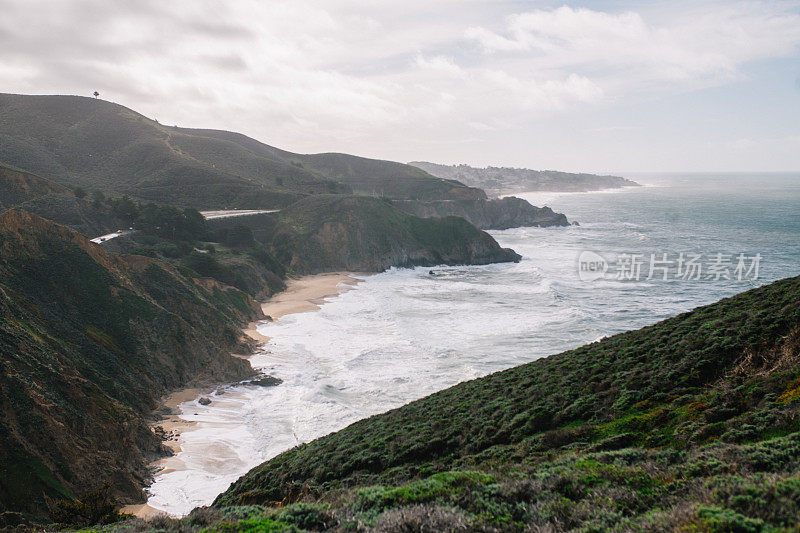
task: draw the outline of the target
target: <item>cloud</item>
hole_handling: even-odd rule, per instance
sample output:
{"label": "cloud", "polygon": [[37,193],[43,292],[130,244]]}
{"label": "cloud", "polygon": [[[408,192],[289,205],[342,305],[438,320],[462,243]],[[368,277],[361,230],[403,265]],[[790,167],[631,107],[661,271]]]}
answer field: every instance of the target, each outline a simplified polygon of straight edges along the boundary
{"label": "cloud", "polygon": [[469,27],[465,33],[466,38],[473,41],[494,58],[507,57],[509,61],[524,59],[527,64],[542,70],[571,70],[596,77],[598,82],[618,91],[657,86],[662,83],[684,84],[689,87],[724,81],[737,76],[739,67],[748,62],[765,58],[789,56],[797,52],[800,41],[800,17],[797,13],[776,11],[763,4],[732,4],[697,7],[655,23],[648,23],[641,14],[631,11],[616,14],[565,6],[552,10],[537,10],[508,16],[502,29],[492,30],[481,26]]}
{"label": "cloud", "polygon": [[[593,110],[611,108],[640,93],[654,98],[741,80],[749,63],[777,57],[796,57],[800,38],[798,2],[692,3],[661,9],[633,4],[621,11],[566,7],[518,12],[520,2],[508,0],[423,0],[360,2],[353,0],[173,0],[169,2],[108,0],[0,0],[0,77],[7,92],[91,94],[92,90],[169,124],[232,129],[289,149],[304,151],[340,150],[395,159],[418,159],[430,147],[445,146],[466,161],[472,152],[465,146],[511,145],[506,140],[553,130],[566,117],[581,117]],[[582,124],[578,128],[586,132],[603,124]]]}

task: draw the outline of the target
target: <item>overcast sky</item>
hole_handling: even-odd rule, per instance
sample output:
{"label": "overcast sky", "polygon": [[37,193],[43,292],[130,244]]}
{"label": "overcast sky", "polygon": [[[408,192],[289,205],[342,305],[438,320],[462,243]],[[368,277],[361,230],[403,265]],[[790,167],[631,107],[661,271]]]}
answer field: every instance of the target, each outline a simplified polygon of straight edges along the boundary
{"label": "overcast sky", "polygon": [[670,171],[800,170],[800,1],[746,2],[660,2],[586,1],[581,3],[487,0],[319,1],[219,0],[0,0],[0,91],[17,93],[90,95],[97,89],[102,98],[122,104],[167,124],[235,130],[275,146],[298,152],[338,151],[379,158],[601,172]]}

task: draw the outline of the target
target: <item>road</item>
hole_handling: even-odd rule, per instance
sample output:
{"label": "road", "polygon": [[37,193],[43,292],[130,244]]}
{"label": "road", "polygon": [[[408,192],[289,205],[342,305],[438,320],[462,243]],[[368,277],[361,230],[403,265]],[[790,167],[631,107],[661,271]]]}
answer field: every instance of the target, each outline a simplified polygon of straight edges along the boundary
{"label": "road", "polygon": [[205,211],[201,212],[205,219],[208,220],[243,216],[278,212],[280,210],[219,210],[215,211]]}
{"label": "road", "polygon": [[99,244],[118,237],[130,234],[135,232],[135,230],[128,229],[130,230],[123,230],[108,234],[104,235],[91,239],[91,243],[92,242]]}
{"label": "road", "polygon": [[[219,210],[215,211],[204,211],[200,213],[207,220],[237,217],[243,216],[278,212],[280,210]],[[115,238],[133,233],[137,230],[127,229],[104,235],[91,239],[91,242],[99,244],[103,243]]]}

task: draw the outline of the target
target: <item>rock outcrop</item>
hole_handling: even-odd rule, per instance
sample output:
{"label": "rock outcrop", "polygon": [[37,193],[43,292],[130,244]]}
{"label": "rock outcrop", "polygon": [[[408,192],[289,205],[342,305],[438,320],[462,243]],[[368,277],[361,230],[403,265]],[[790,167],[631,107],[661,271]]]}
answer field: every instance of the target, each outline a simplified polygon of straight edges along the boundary
{"label": "rock outcrop", "polygon": [[307,198],[282,211],[271,244],[275,256],[293,272],[303,274],[341,270],[379,272],[394,266],[401,267],[489,263],[518,261],[521,257],[512,250],[503,248],[489,235],[459,217],[421,218],[399,211],[387,200],[358,196],[322,195]]}
{"label": "rock outcrop", "polygon": [[393,202],[400,210],[422,217],[460,216],[479,228],[487,230],[492,229],[500,230],[518,227],[532,227],[568,226],[569,222],[564,214],[554,212],[550,207],[537,207],[532,205],[524,199],[513,197],[507,197],[498,199],[427,201],[399,200]]}

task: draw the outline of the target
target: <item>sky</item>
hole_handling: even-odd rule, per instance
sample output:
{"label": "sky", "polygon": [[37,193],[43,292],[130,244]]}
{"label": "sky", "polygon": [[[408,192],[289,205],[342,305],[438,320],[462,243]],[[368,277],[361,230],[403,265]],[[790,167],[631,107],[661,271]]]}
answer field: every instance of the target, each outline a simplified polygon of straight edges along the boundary
{"label": "sky", "polygon": [[27,94],[99,95],[167,124],[238,131],[273,146],[304,153],[337,151],[382,159],[617,173],[692,171],[800,171],[800,0],[763,2],[613,1],[557,2],[478,0],[291,0],[0,0],[0,91]]}

